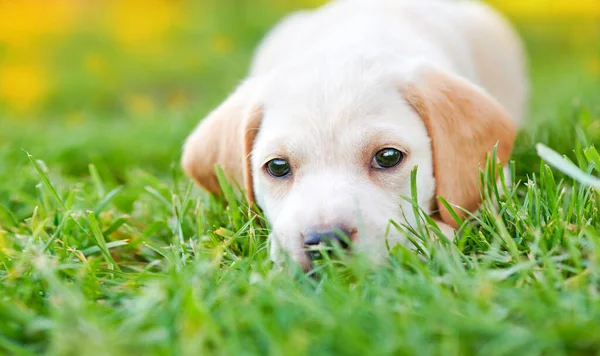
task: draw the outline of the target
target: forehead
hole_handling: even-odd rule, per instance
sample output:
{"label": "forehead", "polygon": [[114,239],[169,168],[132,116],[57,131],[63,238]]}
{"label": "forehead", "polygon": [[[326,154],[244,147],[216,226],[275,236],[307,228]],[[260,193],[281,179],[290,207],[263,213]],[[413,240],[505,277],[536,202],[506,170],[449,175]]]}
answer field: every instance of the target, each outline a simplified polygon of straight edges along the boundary
{"label": "forehead", "polygon": [[365,60],[355,59],[337,62],[332,59],[326,59],[315,64],[301,64],[283,69],[274,75],[266,86],[265,95],[265,106],[270,114],[270,118],[281,119],[281,114],[285,115],[284,119],[294,122],[299,118],[326,118],[332,123],[349,121],[358,116],[376,115],[381,108],[380,102],[385,100],[382,96],[383,89],[391,86],[391,80],[385,77],[382,72]]}
{"label": "forehead", "polygon": [[321,65],[273,78],[265,91],[264,116],[255,145],[255,152],[262,155],[277,154],[283,150],[298,154],[340,150],[349,151],[361,149],[371,141],[375,140],[409,146],[416,137],[426,136],[423,122],[405,101],[390,75],[388,75],[365,63],[353,63],[344,65]]}

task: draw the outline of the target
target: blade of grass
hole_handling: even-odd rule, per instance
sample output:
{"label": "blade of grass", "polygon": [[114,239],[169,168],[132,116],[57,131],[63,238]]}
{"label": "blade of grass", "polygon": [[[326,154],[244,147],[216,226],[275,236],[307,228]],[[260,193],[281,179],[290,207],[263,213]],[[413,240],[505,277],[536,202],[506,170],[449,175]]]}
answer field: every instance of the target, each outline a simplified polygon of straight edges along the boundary
{"label": "blade of grass", "polygon": [[38,174],[42,180],[43,184],[50,192],[62,209],[67,210],[67,209],[62,199],[50,181],[47,174],[46,174],[39,164],[28,151],[23,151],[26,153],[29,160],[36,170]]}
{"label": "blade of grass", "polygon": [[103,197],[102,201],[98,204],[94,210],[94,214],[98,215],[110,202],[123,188],[123,186],[119,186],[111,191]]}
{"label": "blade of grass", "polygon": [[596,190],[600,190],[600,179],[587,174],[578,167],[556,152],[542,144],[537,144],[536,147],[538,155],[550,165],[577,181],[583,184],[590,186]]}
{"label": "blade of grass", "polygon": [[114,270],[120,271],[118,264],[114,260],[112,256],[109,251],[106,241],[99,226],[96,216],[93,211],[88,211],[87,214],[88,220],[92,231],[92,235],[94,238],[98,247],[102,253],[107,264],[109,269]]}

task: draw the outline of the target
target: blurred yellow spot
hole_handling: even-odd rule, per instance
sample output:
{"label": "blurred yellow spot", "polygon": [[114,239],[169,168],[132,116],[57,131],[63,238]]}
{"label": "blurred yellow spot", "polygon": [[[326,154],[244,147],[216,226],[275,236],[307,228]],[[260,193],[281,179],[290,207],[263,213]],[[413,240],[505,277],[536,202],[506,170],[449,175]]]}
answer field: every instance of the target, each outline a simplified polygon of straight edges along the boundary
{"label": "blurred yellow spot", "polygon": [[217,34],[211,39],[210,46],[213,52],[220,54],[226,54],[230,52],[233,48],[233,40],[228,36],[224,34]]}
{"label": "blurred yellow spot", "polygon": [[127,106],[130,112],[137,116],[146,116],[151,115],[154,111],[154,106],[151,100],[147,96],[139,94],[135,94],[128,97],[127,102]]}
{"label": "blurred yellow spot", "polygon": [[28,111],[36,106],[46,95],[48,91],[48,80],[45,68],[37,64],[16,63],[14,64],[5,64],[0,67],[0,100],[6,103],[9,108],[19,111]]}
{"label": "blurred yellow spot", "polygon": [[55,0],[51,1],[45,0],[0,0],[0,43],[5,43],[14,47],[29,46],[33,46],[35,41],[42,39],[49,35],[61,34],[70,28],[76,17],[76,10],[72,1],[66,0]]}
{"label": "blurred yellow spot", "polygon": [[166,33],[175,21],[178,2],[165,0],[113,0],[108,23],[118,41],[127,46],[146,45],[148,41],[155,41],[161,36]]}

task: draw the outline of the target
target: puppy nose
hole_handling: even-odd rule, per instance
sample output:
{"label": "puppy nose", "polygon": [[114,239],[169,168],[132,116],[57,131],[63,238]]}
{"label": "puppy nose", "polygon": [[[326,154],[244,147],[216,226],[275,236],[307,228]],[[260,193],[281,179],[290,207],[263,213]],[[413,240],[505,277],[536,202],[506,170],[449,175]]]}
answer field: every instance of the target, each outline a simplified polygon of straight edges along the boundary
{"label": "puppy nose", "polygon": [[324,230],[314,230],[308,231],[306,235],[305,234],[304,245],[307,247],[313,247],[318,245],[322,243],[327,243],[336,242],[340,244],[344,249],[349,247],[347,242],[350,238],[351,233],[349,229],[343,226],[336,226],[332,228]]}

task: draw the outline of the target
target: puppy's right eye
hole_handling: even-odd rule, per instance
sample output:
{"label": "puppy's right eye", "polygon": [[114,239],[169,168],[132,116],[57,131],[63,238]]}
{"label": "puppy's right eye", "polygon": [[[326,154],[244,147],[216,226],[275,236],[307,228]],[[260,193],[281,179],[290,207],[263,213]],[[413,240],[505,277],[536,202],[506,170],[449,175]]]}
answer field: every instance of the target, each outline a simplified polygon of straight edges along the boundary
{"label": "puppy's right eye", "polygon": [[290,165],[288,161],[284,159],[277,158],[269,161],[266,165],[266,169],[269,174],[274,177],[279,178],[285,177],[291,173]]}

